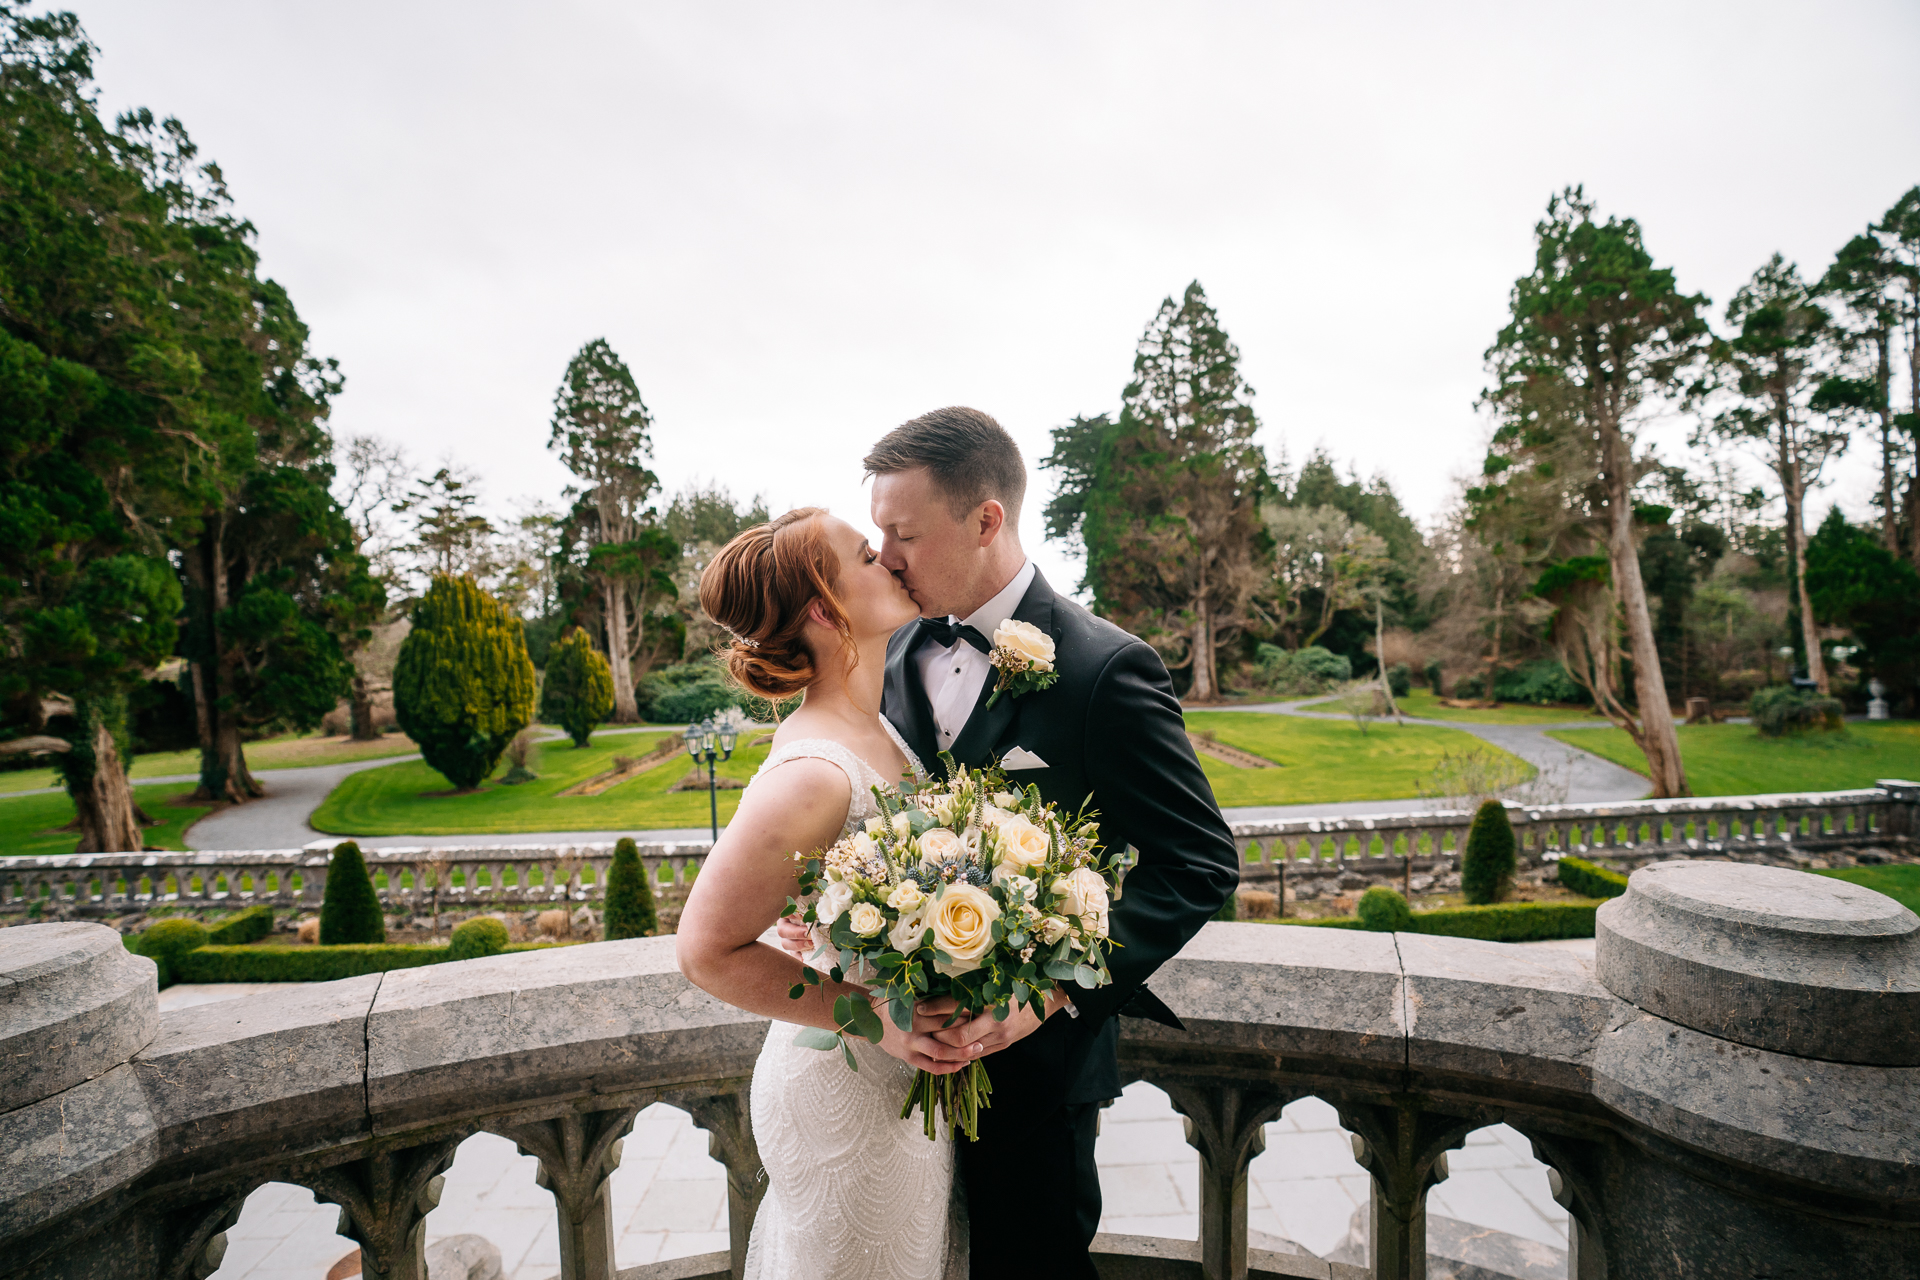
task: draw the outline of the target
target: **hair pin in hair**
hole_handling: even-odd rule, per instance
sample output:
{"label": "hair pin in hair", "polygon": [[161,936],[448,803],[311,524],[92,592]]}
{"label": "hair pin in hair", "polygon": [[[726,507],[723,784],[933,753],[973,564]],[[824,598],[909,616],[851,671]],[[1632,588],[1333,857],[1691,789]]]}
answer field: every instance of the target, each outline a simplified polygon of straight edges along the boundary
{"label": "hair pin in hair", "polygon": [[749,648],[759,648],[761,642],[754,638],[737,633],[728,629],[730,635],[736,643]]}

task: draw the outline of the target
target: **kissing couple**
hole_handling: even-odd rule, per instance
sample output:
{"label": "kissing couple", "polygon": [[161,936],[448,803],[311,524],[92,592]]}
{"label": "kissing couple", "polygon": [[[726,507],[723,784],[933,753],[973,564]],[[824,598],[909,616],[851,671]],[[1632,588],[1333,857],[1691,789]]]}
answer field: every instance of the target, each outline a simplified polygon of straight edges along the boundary
{"label": "kissing couple", "polygon": [[[1152,647],[1054,592],[1023,552],[1016,529],[1028,476],[1014,439],[988,414],[956,406],[920,416],[884,436],[864,459],[880,546],[820,508],[799,508],[739,535],[716,555],[700,580],[701,607],[734,637],[724,659],[740,686],[770,700],[805,699],[778,727],[771,750],[697,877],[678,927],[677,960],[690,981],[729,1004],[774,1020],[755,1068],[750,1097],[753,1131],[770,1182],[752,1230],[745,1274],[752,1280],[939,1280],[967,1269],[975,1280],[1096,1280],[1089,1251],[1102,1210],[1094,1146],[1100,1107],[1119,1094],[1116,1016],[1122,1012],[1178,1023],[1144,983],[1228,901],[1238,884],[1238,852],[1191,747],[1165,665]],[[1137,852],[1110,912],[1110,984],[1054,990],[1004,1016],[964,1016],[946,996],[913,1005],[910,1031],[883,1015],[881,1041],[844,1037],[854,1062],[793,1043],[803,1027],[836,1032],[835,1000],[869,998],[865,986],[832,978],[808,927],[781,914],[798,887],[795,853],[833,846],[881,817],[873,788],[943,779],[942,755],[966,768],[993,766],[1067,813],[1097,809],[1102,843]],[[916,1071],[949,1075],[989,1057],[992,1092],[973,1139],[929,1141],[920,1119],[900,1116]],[[994,635],[1009,625],[1050,659],[1055,678],[1045,686],[1006,691],[994,677]]]}

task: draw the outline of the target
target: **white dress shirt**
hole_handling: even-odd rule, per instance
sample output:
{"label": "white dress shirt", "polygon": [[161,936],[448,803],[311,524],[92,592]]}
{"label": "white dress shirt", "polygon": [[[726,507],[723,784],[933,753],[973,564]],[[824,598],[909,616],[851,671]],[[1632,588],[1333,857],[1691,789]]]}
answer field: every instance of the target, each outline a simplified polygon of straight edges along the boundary
{"label": "white dress shirt", "polygon": [[[914,654],[934,718],[938,750],[950,750],[963,729],[992,670],[988,656],[957,636],[952,646],[944,648],[929,639]],[[990,641],[995,630],[1012,617],[1035,577],[1036,568],[1029,559],[1006,585],[977,610],[958,622],[973,627]]]}

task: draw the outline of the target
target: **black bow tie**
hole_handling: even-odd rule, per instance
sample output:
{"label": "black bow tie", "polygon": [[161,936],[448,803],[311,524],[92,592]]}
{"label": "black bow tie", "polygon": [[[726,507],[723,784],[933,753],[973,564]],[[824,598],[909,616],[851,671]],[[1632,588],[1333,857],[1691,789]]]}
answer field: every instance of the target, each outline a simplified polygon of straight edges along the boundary
{"label": "black bow tie", "polygon": [[952,648],[957,640],[963,640],[983,654],[991,652],[991,645],[987,638],[974,627],[964,624],[956,624],[945,618],[922,618],[919,623],[922,640],[931,639],[945,648]]}

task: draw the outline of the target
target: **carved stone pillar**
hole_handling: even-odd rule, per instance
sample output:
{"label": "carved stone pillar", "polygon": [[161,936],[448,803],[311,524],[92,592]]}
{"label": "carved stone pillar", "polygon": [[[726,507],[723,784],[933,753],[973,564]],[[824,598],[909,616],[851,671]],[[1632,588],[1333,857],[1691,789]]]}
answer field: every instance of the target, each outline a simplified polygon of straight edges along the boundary
{"label": "carved stone pillar", "polygon": [[1208,1280],[1246,1280],[1248,1273],[1247,1171],[1252,1159],[1264,1150],[1264,1126],[1301,1093],[1281,1091],[1265,1084],[1232,1084],[1212,1079],[1188,1081],[1154,1079],[1184,1118],[1186,1140],[1199,1152],[1200,1174],[1199,1234],[1202,1270]]}
{"label": "carved stone pillar", "polygon": [[465,1133],[420,1146],[379,1153],[307,1175],[303,1181],[319,1199],[341,1205],[340,1234],[360,1244],[363,1280],[428,1280],[424,1260],[424,1220],[439,1199],[446,1171]]}
{"label": "carved stone pillar", "polygon": [[1342,1124],[1353,1133],[1355,1158],[1374,1178],[1369,1227],[1369,1273],[1377,1280],[1426,1280],[1426,1192],[1447,1176],[1445,1152],[1462,1144],[1468,1134],[1499,1117],[1464,1118],[1427,1111],[1416,1097],[1397,1097],[1390,1103],[1335,1103]]}
{"label": "carved stone pillar", "polygon": [[496,1132],[514,1141],[523,1155],[533,1155],[540,1161],[537,1184],[553,1194],[556,1202],[560,1244],[560,1280],[614,1280],[617,1271],[614,1254],[615,1235],[606,1183],[620,1161],[623,1142],[640,1108],[633,1106],[613,1110],[569,1113],[553,1119],[497,1128]]}
{"label": "carved stone pillar", "polygon": [[674,1097],[673,1102],[687,1111],[697,1126],[709,1134],[709,1153],[727,1169],[731,1274],[734,1280],[742,1280],[752,1225],[765,1189],[764,1170],[752,1132],[749,1097],[744,1081],[738,1091],[720,1095]]}

